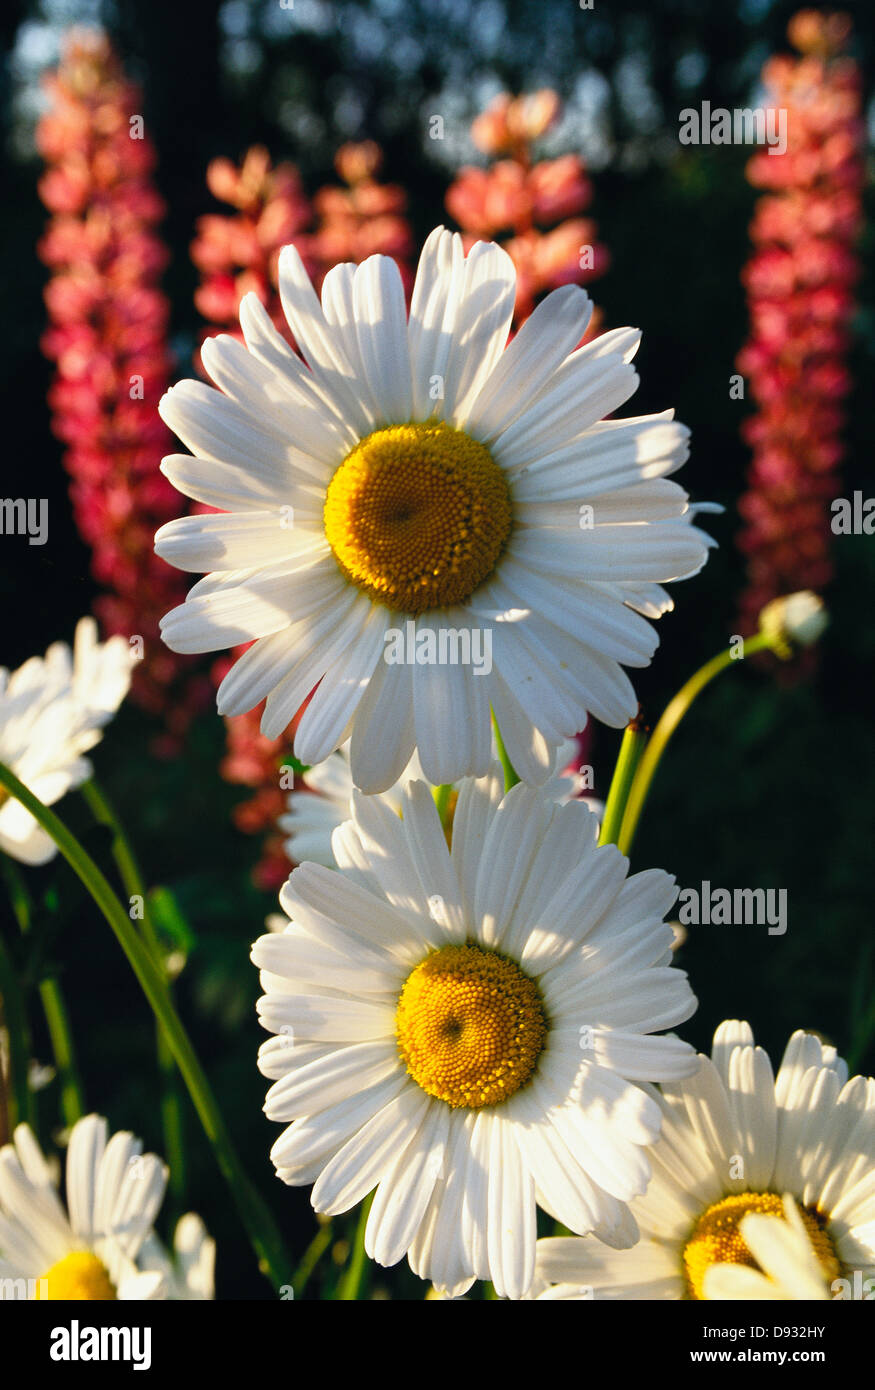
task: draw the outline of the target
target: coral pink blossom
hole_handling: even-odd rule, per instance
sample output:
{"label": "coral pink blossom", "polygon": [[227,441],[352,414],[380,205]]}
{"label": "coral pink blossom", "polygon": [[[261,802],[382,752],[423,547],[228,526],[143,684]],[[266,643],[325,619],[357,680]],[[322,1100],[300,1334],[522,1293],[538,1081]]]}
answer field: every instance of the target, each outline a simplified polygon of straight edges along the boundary
{"label": "coral pink blossom", "polygon": [[737,360],[757,407],[742,432],[753,453],[746,492],[738,505],[744,524],[738,542],[747,559],[748,584],[741,603],[742,631],[754,630],[761,607],[775,596],[805,588],[820,589],[831,579],[829,504],[838,490],[836,472],[842,456],[843,401],[852,385],[845,362],[858,268],[854,245],[861,225],[862,141],[860,82],[857,64],[840,54],[850,31],[848,17],[804,10],[790,22],[789,37],[802,56],[772,58],[763,71],[769,106],[787,111],[787,149],[780,155],[758,150],[747,166],[750,183],[762,190],[749,231],[755,248],[742,276],[748,299],[750,335]]}
{"label": "coral pink blossom", "polygon": [[[153,184],[154,150],[143,129],[138,89],[128,82],[106,38],[94,32],[72,32],[57,71],[46,80],[49,106],[39,123],[36,141],[47,166],[39,185],[40,196],[52,216],[38,249],[51,274],[44,293],[50,322],[42,347],[57,369],[49,394],[53,430],[64,445],[76,526],[92,552],[92,574],[105,591],[94,605],[105,631],[143,638],[142,661],[137,669],[133,693],[148,709],[164,713],[170,734],[181,734],[194,708],[208,700],[208,690],[191,675],[191,662],[168,651],[158,636],[158,618],[184,595],[182,576],[153,553],[155,529],[178,512],[178,496],[159,470],[160,460],[174,445],[155,408],[169,381],[171,362],[167,344],[168,305],[158,286],[168,255],[155,230],[164,208]],[[169,700],[166,688],[179,677],[183,680]]]}
{"label": "coral pink blossom", "polygon": [[[514,326],[518,328],[544,293],[566,283],[586,284],[604,273],[609,263],[607,249],[598,243],[596,223],[580,215],[591,203],[592,187],[579,156],[572,154],[533,163],[532,146],[561,114],[557,94],[547,90],[515,98],[503,93],[473,122],[471,133],[474,143],[494,160],[487,168],[464,167],[446,194],[446,208],[462,230],[466,248],[479,238],[500,241],[517,268],[517,297]],[[585,338],[597,336],[598,316],[596,312]]]}

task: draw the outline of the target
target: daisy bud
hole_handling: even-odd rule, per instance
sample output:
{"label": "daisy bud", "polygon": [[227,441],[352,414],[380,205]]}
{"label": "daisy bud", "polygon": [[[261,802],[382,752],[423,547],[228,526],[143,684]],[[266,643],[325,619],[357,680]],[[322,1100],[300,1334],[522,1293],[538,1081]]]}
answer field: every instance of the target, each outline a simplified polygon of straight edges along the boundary
{"label": "daisy bud", "polygon": [[774,599],[761,610],[759,622],[761,632],[772,637],[779,655],[790,656],[789,650],[783,651],[792,645],[809,646],[815,643],[828,625],[828,615],[822,599],[812,591],[807,590]]}

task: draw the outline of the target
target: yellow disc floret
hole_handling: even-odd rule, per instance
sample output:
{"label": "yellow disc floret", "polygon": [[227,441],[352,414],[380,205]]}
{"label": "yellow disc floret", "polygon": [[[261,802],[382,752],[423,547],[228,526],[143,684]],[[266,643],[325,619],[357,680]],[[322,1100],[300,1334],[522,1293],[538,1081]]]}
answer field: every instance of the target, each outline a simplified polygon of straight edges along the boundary
{"label": "yellow disc floret", "polygon": [[[689,1299],[702,1301],[705,1273],[711,1266],[720,1263],[738,1264],[758,1269],[758,1265],[744,1241],[738,1228],[743,1217],[750,1212],[764,1213],[786,1219],[782,1199],[778,1194],[745,1192],[730,1195],[708,1208],[698,1220],[683,1250],[684,1271]],[[822,1215],[814,1209],[799,1207],[799,1211],[815,1253],[827,1277],[834,1278],[840,1273],[840,1267]]]}
{"label": "yellow disc floret", "polygon": [[59,1301],[72,1300],[110,1301],[117,1299],[117,1293],[102,1262],[92,1252],[78,1251],[69,1254],[54,1264],[36,1283],[36,1298]]}
{"label": "yellow disc floret", "polygon": [[373,600],[395,611],[412,615],[465,602],[493,570],[510,532],[512,521],[511,500],[505,476],[485,445],[439,421],[390,426],[364,437],[341,464],[328,485],[323,515],[325,534],[342,573]]}
{"label": "yellow disc floret", "polygon": [[505,1101],[530,1080],[546,1037],[546,1020],[538,987],[513,961],[492,950],[470,943],[447,946],[432,952],[409,975],[401,992],[396,1015],[396,1035],[400,1053],[410,1075],[426,1093],[454,1107],[477,1109]]}

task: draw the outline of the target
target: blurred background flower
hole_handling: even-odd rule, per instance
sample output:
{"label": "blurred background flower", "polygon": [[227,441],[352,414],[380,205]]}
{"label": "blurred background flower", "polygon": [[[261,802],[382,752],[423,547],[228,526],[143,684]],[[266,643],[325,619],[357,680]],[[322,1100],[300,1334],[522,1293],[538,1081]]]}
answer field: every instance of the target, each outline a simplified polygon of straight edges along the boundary
{"label": "blurred background flower", "polygon": [[47,169],[39,182],[40,197],[52,215],[37,253],[52,272],[44,293],[50,323],[41,344],[57,371],[49,392],[53,431],[65,446],[64,463],[72,478],[70,493],[77,528],[92,552],[91,570],[102,591],[92,604],[107,634],[140,635],[143,649],[134,694],[148,710],[162,713],[169,731],[178,735],[203,699],[189,678],[185,689],[177,678],[192,665],[167,650],[158,638],[157,619],[184,591],[177,576],[153,551],[154,529],[178,510],[175,491],[157,468],[161,458],[172,446],[172,437],[157,416],[156,404],[169,383],[173,364],[167,341],[169,306],[158,285],[169,255],[156,230],[165,209],[154,185],[155,151],[144,129],[139,90],[127,81],[106,37],[93,31],[74,31],[65,41],[60,65],[45,81],[48,103],[35,135]]}
{"label": "blurred background flower", "polygon": [[757,411],[744,424],[743,435],[753,452],[747,490],[738,503],[744,526],[737,541],[747,558],[747,584],[741,599],[741,628],[746,633],[755,630],[757,613],[768,600],[806,586],[822,590],[833,577],[830,501],[839,494],[846,398],[853,386],[848,364],[859,265],[855,250],[862,228],[863,140],[860,75],[856,62],[843,54],[851,35],[850,19],[809,10],[794,16],[788,32],[801,57],[772,57],[764,67],[763,80],[768,106],[786,113],[787,147],[783,154],[761,149],[748,162],[747,177],[755,188],[766,190],[757,202],[750,231],[755,250],[743,273],[750,315],[750,335],[736,362],[748,383]]}

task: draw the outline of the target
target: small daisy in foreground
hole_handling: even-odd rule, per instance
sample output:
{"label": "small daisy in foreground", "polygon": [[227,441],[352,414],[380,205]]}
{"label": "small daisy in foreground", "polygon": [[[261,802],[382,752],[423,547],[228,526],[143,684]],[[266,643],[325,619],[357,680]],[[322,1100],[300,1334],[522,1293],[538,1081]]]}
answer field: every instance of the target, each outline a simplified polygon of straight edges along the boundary
{"label": "small daisy in foreground", "polygon": [[153,1232],[148,1236],[141,1249],[137,1262],[140,1270],[158,1272],[165,1282],[166,1298],[172,1301],[207,1301],[214,1300],[215,1242],[209,1235],[201,1218],[196,1213],[187,1213],[178,1220],[174,1233],[172,1255]]}
{"label": "small daisy in foreground", "polygon": [[697,1075],[674,1086],[663,1085],[659,1103],[663,1113],[662,1134],[651,1155],[654,1174],[646,1195],[631,1204],[643,1238],[633,1250],[612,1253],[593,1241],[565,1238],[540,1240],[538,1247],[538,1276],[553,1285],[541,1298],[706,1299],[709,1271],[718,1264],[756,1268],[756,1260],[741,1234],[741,1223],[750,1212],[784,1218],[784,1196],[795,1198],[805,1231],[831,1289],[842,1290],[875,1273],[875,1081],[859,1076],[847,1081],[847,1066],[814,1036],[801,1031],[791,1036],[777,1078],[747,1024],[730,1020],[716,1031],[711,1059],[701,1056]]}
{"label": "small daisy in foreground", "polygon": [[[313,862],[334,868],[336,864],[331,846],[332,833],[349,818],[353,784],[347,745],[306,773],[307,788],[294,791],[288,796],[288,811],[278,819],[278,827],[289,834],[284,846],[288,856],[294,863]],[[578,748],[575,741],[567,741],[558,750],[554,773],[541,790],[546,798],[562,803],[579,795],[584,787],[584,778],[570,766]],[[398,781],[380,796],[395,812],[400,814],[405,789],[412,781],[423,779],[423,773],[416,753]],[[587,805],[598,817],[604,812],[604,803],[588,797]],[[443,820],[451,825],[457,794],[454,788],[450,794],[449,816]]]}
{"label": "small daisy in foreground", "polygon": [[[118,708],[130,685],[133,656],[128,642],[120,635],[100,644],[94,619],[84,617],[77,626],[73,653],[65,643],[54,643],[43,657],[32,657],[13,673],[0,667],[0,759],[45,805],[51,805],[91,776],[91,763],[82,755],[100,742],[101,732]],[[0,789],[0,849],[26,864],[42,864],[56,854],[55,844],[20,803]]]}
{"label": "small daisy in foreground", "polygon": [[129,1134],[121,1131],[109,1138],[106,1120],[94,1114],[80,1119],[71,1130],[66,1165],[66,1211],[58,1195],[49,1167],[29,1126],[22,1124],[15,1129],[14,1142],[0,1149],[0,1279],[12,1281],[18,1297],[55,1300],[141,1300],[167,1297],[162,1273],[138,1270],[136,1260],[163,1200],[168,1170],[156,1155],[142,1153],[142,1145]]}
{"label": "small daisy in foreground", "polygon": [[312,1206],[327,1215],[347,1211],[377,1188],[367,1223],[366,1250],[379,1264],[393,1265],[407,1253],[414,1273],[456,1296],[478,1278],[491,1279],[500,1294],[519,1299],[534,1276],[537,1205],[572,1229],[624,1247],[638,1236],[626,1203],[645,1190],[650,1173],[646,1147],[658,1134],[660,1107],[637,1083],[686,1077],[697,1065],[693,1050],[674,1036],[649,1036],[686,1020],[697,1006],[684,973],[671,966],[672,931],[661,919],[677,895],[673,878],[657,869],[627,877],[628,862],[614,846],[596,847],[596,817],[579,801],[559,806],[521,783],[505,795],[498,766],[483,779],[462,782],[450,850],[430,789],[419,781],[407,786],[400,818],[381,799],[353,796],[353,817],[332,837],[338,871],[308,863],[293,871],[279,898],[291,920],[284,933],[262,936],[252,949],[266,995],[259,1001],[260,1022],[275,1036],[260,1048],[259,1068],[272,1082],[264,1112],[287,1126],[270,1151],[280,1179],[294,1186],[314,1182]]}
{"label": "small daisy in foreground", "polygon": [[796,1203],[790,1194],[784,1194],[782,1215],[749,1211],[739,1222],[738,1232],[752,1259],[754,1267],[745,1264],[731,1263],[711,1265],[704,1276],[704,1297],[708,1300],[738,1300],[823,1301],[831,1297],[823,1268]]}
{"label": "small daisy in foreground", "polygon": [[279,737],[317,684],[295,734],[295,754],[303,764],[318,764],[350,737],[353,780],[366,793],[382,792],[398,780],[416,749],[426,779],[438,785],[485,773],[490,763],[490,706],[495,712],[511,761],[523,780],[540,785],[550,776],[559,744],[585,726],[588,714],[623,728],[638,707],[625,667],[647,667],[658,641],[648,621],[673,606],[662,584],[694,575],[705,563],[709,539],[694,526],[686,492],[668,478],[688,456],[688,430],[665,414],[606,420],[636,390],[637,329],[615,329],[578,349],[593,308],[584,290],[571,284],[550,293],[507,345],[516,291],[513,262],[495,243],[477,243],[465,257],[460,237],[438,228],[423,247],[408,318],[398,266],[385,256],[337,266],[325,277],[320,304],[293,245],[282,250],[279,265],[281,301],[304,362],[292,352],[253,293],[240,302],[245,347],[226,334],[205,341],[201,358],[218,389],[185,380],[162,398],[161,416],[194,453],[165,458],[162,469],[180,492],[223,513],[183,517],[159,529],[155,550],[177,568],[206,575],[162,622],[163,640],[176,652],[203,652],[252,642],[218,689],[219,713],[240,714],[266,699],[262,730]]}

